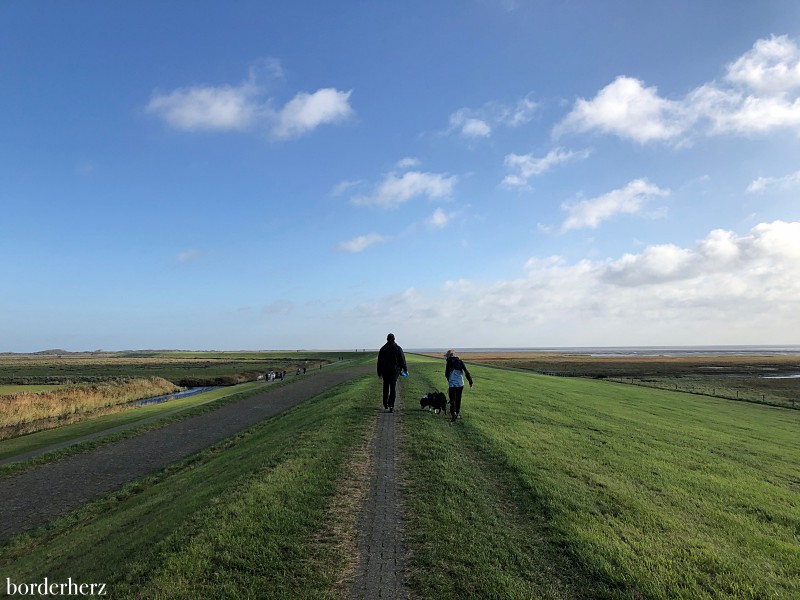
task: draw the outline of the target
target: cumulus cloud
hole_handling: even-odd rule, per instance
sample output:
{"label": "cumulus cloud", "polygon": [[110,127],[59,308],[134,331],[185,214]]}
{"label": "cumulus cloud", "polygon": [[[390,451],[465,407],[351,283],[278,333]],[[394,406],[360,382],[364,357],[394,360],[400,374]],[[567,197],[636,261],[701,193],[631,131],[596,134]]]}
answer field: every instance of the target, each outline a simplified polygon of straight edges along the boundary
{"label": "cumulus cloud", "polygon": [[750,50],[729,65],[723,81],[702,84],[681,98],[670,99],[660,96],[656,87],[648,87],[638,79],[620,76],[590,99],[577,99],[570,113],[552,130],[555,136],[570,132],[598,131],[642,143],[661,141],[678,143],[696,135],[734,134],[739,135],[762,134],[787,128],[800,132],[800,48],[786,36],[773,36],[768,39],[758,40]]}
{"label": "cumulus cloud", "polygon": [[312,93],[300,92],[281,108],[276,110],[263,82],[265,76],[278,77],[283,74],[278,60],[266,59],[250,67],[248,79],[237,85],[212,86],[208,85],[179,88],[169,92],[155,91],[145,108],[146,112],[156,115],[173,128],[189,132],[210,131],[243,131],[266,130],[275,138],[282,139],[297,137],[310,132],[322,124],[339,123],[355,114],[348,101],[352,91],[345,92],[330,88],[324,88]]}
{"label": "cumulus cloud", "polygon": [[656,87],[645,88],[639,80],[628,77],[618,77],[615,81],[605,87],[591,100],[579,99],[569,114],[556,129],[556,134],[569,130],[580,131],[598,130],[604,133],[610,133],[642,143],[654,140],[670,140],[683,132],[684,128],[680,118],[681,108],[679,104],[659,97]]}
{"label": "cumulus cloud", "polygon": [[584,228],[597,228],[600,223],[619,214],[638,214],[650,199],[669,195],[669,190],[660,188],[644,179],[635,179],[622,188],[614,190],[598,197],[574,203],[566,203],[562,205],[562,209],[568,212],[568,216],[561,226],[562,231]]}
{"label": "cumulus cloud", "polygon": [[554,148],[546,156],[539,158],[535,157],[531,154],[520,155],[512,153],[505,156],[505,165],[512,172],[503,179],[502,186],[511,188],[527,186],[529,178],[541,175],[557,165],[574,160],[584,160],[591,154],[591,150],[573,151],[568,151],[561,148]]}
{"label": "cumulus cloud", "polygon": [[787,93],[800,87],[800,50],[786,35],[757,40],[752,49],[729,65],[726,76],[727,80],[744,86],[760,93],[771,95],[778,95]]}
{"label": "cumulus cloud", "polygon": [[415,198],[420,197],[432,200],[446,198],[452,195],[454,187],[458,180],[457,176],[415,171],[410,171],[400,174],[391,172],[378,184],[371,195],[353,197],[354,204],[378,206],[385,208],[395,208]]}
{"label": "cumulus cloud", "polygon": [[773,188],[783,190],[794,188],[800,186],[800,170],[783,177],[760,177],[753,181],[747,188],[747,193],[755,193],[762,192],[768,189]]}
{"label": "cumulus cloud", "polygon": [[430,227],[437,228],[442,228],[446,227],[451,220],[455,213],[446,213],[442,208],[437,208],[428,218],[426,222]]}
{"label": "cumulus cloud", "polygon": [[311,94],[305,93],[298,93],[292,100],[288,102],[278,114],[277,123],[273,130],[273,135],[279,138],[298,137],[313,130],[322,124],[339,123],[351,117],[354,113],[349,104],[349,99],[352,91],[344,92],[331,88],[325,88]]}
{"label": "cumulus cloud", "polygon": [[359,236],[351,240],[340,243],[336,245],[336,249],[342,251],[353,253],[358,253],[375,244],[387,241],[389,238],[376,233],[370,233],[370,234]]}
{"label": "cumulus cloud", "polygon": [[450,115],[448,129],[444,132],[448,134],[457,133],[466,138],[486,138],[491,136],[497,126],[517,127],[530,121],[533,117],[538,107],[536,102],[526,96],[512,105],[508,105],[495,102],[489,102],[478,108],[461,108]]}
{"label": "cumulus cloud", "polygon": [[391,315],[407,324],[405,335],[436,346],[456,335],[462,346],[485,345],[487,338],[497,345],[518,346],[721,344],[766,343],[789,343],[800,325],[800,223],[774,222],[760,224],[741,236],[731,231],[715,230],[689,248],[669,244],[645,247],[641,252],[613,259],[568,262],[559,256],[529,259],[522,277],[485,283],[470,280],[446,281],[439,290],[411,289],[361,305],[353,317],[377,321],[385,319],[386,307],[391,305]]}

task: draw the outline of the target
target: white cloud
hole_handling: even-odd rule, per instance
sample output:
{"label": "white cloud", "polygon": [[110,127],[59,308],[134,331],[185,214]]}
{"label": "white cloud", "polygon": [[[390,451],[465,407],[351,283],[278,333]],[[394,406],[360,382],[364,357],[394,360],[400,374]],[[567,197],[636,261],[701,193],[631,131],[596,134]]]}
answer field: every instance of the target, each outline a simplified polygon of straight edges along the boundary
{"label": "white cloud", "polygon": [[386,208],[395,208],[416,197],[424,197],[430,199],[441,199],[451,196],[455,185],[458,180],[457,176],[449,176],[442,174],[429,173],[417,171],[410,171],[400,175],[393,173],[388,174],[371,195],[352,198],[355,204],[380,206]]}
{"label": "white cloud", "polygon": [[561,208],[570,213],[561,226],[562,231],[583,228],[596,228],[601,222],[620,214],[636,214],[640,212],[647,201],[653,198],[667,196],[670,192],[650,183],[645,179],[636,179],[627,184],[624,188],[617,189],[595,198],[574,203],[564,203]]}
{"label": "white cloud", "polygon": [[800,186],[800,170],[783,177],[760,177],[755,180],[748,186],[746,191],[749,193],[763,192],[769,188],[776,188],[782,190],[790,189]]}
{"label": "white cloud", "polygon": [[512,172],[503,179],[502,184],[506,187],[522,187],[526,186],[530,178],[543,174],[555,166],[573,160],[584,160],[591,154],[591,150],[584,150],[577,152],[565,150],[561,148],[556,148],[541,158],[536,158],[532,154],[520,155],[514,153],[506,155],[505,164]]}
{"label": "white cloud", "polygon": [[622,286],[638,286],[677,281],[687,281],[717,274],[734,273],[745,269],[754,274],[764,275],[774,271],[777,265],[800,258],[800,223],[788,223],[777,221],[771,223],[763,223],[753,228],[748,235],[738,237],[731,231],[715,230],[692,248],[680,248],[671,244],[648,246],[642,253],[635,255],[628,254],[617,260],[609,263],[602,274],[603,280]]}
{"label": "white cloud", "polygon": [[300,92],[290,101],[284,107],[279,113],[277,125],[273,130],[273,135],[279,138],[298,137],[314,129],[322,124],[342,122],[355,114],[349,104],[349,98],[352,91],[344,92],[331,88],[325,88],[311,94]]}
{"label": "white cloud", "polygon": [[498,121],[503,124],[512,127],[517,127],[526,123],[532,120],[538,108],[538,104],[527,96],[517,101],[516,105],[512,107],[508,107],[500,105]]}
{"label": "white cloud", "polygon": [[752,49],[729,65],[726,79],[736,84],[740,84],[757,92],[768,94],[784,94],[800,86],[800,50],[786,35],[757,40]]}
{"label": "white cloud", "polygon": [[446,213],[442,208],[438,208],[427,218],[427,223],[430,227],[437,228],[442,228],[446,227],[454,215],[453,213]]}
{"label": "white cloud", "polygon": [[450,134],[456,132],[466,138],[490,138],[496,126],[517,127],[530,121],[534,116],[538,107],[537,103],[528,97],[519,99],[513,106],[495,102],[489,102],[478,108],[462,108],[449,115],[449,126],[444,134]]}
{"label": "white cloud", "polygon": [[330,193],[333,196],[339,196],[345,193],[345,192],[361,185],[362,181],[359,180],[353,181],[344,180],[333,187]]}
{"label": "white cloud", "polygon": [[407,157],[400,160],[396,163],[395,167],[402,170],[412,168],[420,165],[419,159],[411,157]]}
{"label": "white cloud", "polygon": [[354,253],[360,252],[374,244],[388,241],[389,238],[376,233],[370,233],[370,234],[359,236],[351,240],[340,243],[336,245],[336,249],[342,251]]}
{"label": "white cloud", "polygon": [[556,135],[566,131],[581,131],[598,130],[604,133],[610,133],[642,143],[654,140],[669,140],[681,134],[685,128],[680,119],[681,108],[679,104],[659,97],[655,87],[645,88],[639,80],[628,77],[618,77],[615,81],[605,87],[592,100],[578,99],[572,111],[556,128]]}
{"label": "white cloud", "polygon": [[263,108],[256,99],[259,90],[250,82],[246,82],[238,86],[223,86],[219,87],[205,86],[178,89],[166,94],[155,93],[146,107],[147,111],[158,115],[174,128],[189,131],[217,130],[222,131],[240,131],[248,129],[252,125]]}
{"label": "white cloud", "polygon": [[645,345],[794,343],[795,332],[800,328],[800,223],[777,222],[760,224],[744,235],[717,229],[691,247],[672,245],[648,246],[640,253],[607,260],[582,260],[571,264],[560,257],[534,258],[527,262],[524,277],[487,283],[468,280],[445,282],[440,290],[411,289],[363,304],[352,316],[354,322],[383,323],[389,306],[394,319],[404,323],[403,337],[421,345],[443,346],[457,341],[463,347],[485,345],[487,339],[499,346]]}
{"label": "white cloud", "polygon": [[752,49],[730,64],[723,83],[711,82],[699,86],[680,99],[673,100],[661,97],[655,87],[647,87],[638,79],[621,76],[601,90],[590,100],[578,99],[569,114],[552,131],[557,136],[570,132],[600,131],[642,143],[654,141],[682,142],[694,136],[731,134],[742,135],[761,134],[788,129],[800,132],[800,49],[786,35],[756,41]]}
{"label": "white cloud", "polygon": [[490,126],[483,120],[475,118],[469,118],[464,123],[461,130],[462,135],[466,137],[489,137],[492,131]]}
{"label": "white cloud", "polygon": [[268,96],[266,87],[262,82],[265,77],[274,78],[283,75],[280,63],[274,59],[265,59],[250,66],[248,79],[239,85],[197,86],[176,89],[170,92],[155,91],[144,110],[157,116],[176,129],[193,132],[204,131],[240,131],[267,130],[273,137],[281,139],[298,137],[311,131],[323,124],[342,122],[355,113],[348,102],[352,91],[344,92],[328,87],[312,93],[300,92],[279,110],[273,108],[274,100]]}

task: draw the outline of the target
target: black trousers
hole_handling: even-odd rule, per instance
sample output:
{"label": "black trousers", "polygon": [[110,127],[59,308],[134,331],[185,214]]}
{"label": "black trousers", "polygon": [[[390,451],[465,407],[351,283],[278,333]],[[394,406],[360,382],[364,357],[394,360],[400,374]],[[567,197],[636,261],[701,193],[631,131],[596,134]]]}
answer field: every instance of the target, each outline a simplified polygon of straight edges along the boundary
{"label": "black trousers", "polygon": [[394,407],[396,398],[396,390],[398,375],[383,376],[383,406]]}
{"label": "black trousers", "polygon": [[450,408],[453,421],[456,417],[460,412],[461,400],[464,387],[460,385],[460,387],[448,387],[448,393],[451,406]]}

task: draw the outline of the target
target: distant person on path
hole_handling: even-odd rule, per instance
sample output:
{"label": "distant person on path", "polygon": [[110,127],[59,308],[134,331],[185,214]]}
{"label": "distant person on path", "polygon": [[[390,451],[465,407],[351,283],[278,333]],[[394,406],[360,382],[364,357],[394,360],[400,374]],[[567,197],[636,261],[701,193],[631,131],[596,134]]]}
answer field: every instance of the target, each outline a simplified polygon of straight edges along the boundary
{"label": "distant person on path", "polygon": [[464,389],[464,376],[466,376],[470,386],[473,387],[473,380],[465,364],[456,354],[454,350],[450,349],[445,353],[446,363],[445,376],[448,382],[448,393],[451,406],[451,423],[456,421],[460,416],[460,410],[462,394]]}
{"label": "distant person on path", "polygon": [[402,348],[396,344],[394,334],[390,333],[387,336],[387,342],[379,349],[377,364],[377,376],[383,379],[383,402],[384,410],[388,408],[390,412],[393,412],[396,398],[396,388],[397,380],[401,372],[407,372],[407,367],[405,357]]}

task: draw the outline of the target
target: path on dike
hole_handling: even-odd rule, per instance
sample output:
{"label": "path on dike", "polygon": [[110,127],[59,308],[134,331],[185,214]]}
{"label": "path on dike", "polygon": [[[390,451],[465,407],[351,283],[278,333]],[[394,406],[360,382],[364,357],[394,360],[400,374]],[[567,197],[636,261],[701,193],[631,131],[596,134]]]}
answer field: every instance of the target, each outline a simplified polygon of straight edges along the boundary
{"label": "path on dike", "polygon": [[353,586],[351,590],[350,599],[404,599],[409,597],[409,590],[405,581],[404,505],[400,480],[400,460],[402,455],[401,438],[402,404],[400,400],[400,386],[398,386],[398,396],[394,413],[382,412],[378,414],[375,426],[373,457],[368,496],[359,521],[359,554]]}
{"label": "path on dike", "polygon": [[137,478],[165,467],[321,393],[334,386],[371,372],[374,368],[363,366],[324,371],[197,416],[192,417],[78,454],[0,480],[0,542],[65,514],[120,487]]}

